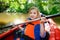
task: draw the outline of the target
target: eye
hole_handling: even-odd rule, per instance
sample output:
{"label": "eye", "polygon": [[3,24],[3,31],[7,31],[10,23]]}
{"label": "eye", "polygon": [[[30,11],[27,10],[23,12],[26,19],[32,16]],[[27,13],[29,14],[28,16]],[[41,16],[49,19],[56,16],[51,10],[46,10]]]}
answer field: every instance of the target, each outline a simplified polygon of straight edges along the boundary
{"label": "eye", "polygon": [[35,11],[34,14],[36,14]]}

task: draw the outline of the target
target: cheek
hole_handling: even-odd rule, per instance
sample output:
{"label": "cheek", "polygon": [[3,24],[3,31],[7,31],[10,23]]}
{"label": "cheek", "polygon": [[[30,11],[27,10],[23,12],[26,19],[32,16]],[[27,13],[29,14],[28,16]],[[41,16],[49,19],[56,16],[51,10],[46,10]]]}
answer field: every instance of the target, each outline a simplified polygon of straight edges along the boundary
{"label": "cheek", "polygon": [[37,17],[37,14],[34,14],[34,17]]}
{"label": "cheek", "polygon": [[30,16],[37,17],[37,14],[30,14]]}
{"label": "cheek", "polygon": [[32,14],[29,14],[29,16],[32,16]]}

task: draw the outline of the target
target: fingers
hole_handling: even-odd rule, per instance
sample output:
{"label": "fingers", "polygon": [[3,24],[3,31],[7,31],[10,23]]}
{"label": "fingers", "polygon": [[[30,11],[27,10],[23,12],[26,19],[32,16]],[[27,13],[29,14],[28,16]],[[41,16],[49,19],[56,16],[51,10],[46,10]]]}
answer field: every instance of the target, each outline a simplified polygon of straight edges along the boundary
{"label": "fingers", "polygon": [[21,26],[23,25],[18,25],[18,28],[22,30],[23,32],[24,28]]}
{"label": "fingers", "polygon": [[41,17],[41,20],[46,20],[46,17]]}
{"label": "fingers", "polygon": [[41,23],[43,23],[47,21],[45,17],[41,17]]}

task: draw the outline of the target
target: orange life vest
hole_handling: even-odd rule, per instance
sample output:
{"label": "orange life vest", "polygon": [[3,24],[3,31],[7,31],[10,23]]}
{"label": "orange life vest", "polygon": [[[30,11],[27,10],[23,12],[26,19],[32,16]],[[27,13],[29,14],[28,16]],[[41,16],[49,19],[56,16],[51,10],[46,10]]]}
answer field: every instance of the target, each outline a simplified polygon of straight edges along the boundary
{"label": "orange life vest", "polygon": [[[34,28],[36,24],[40,24],[40,20],[32,22],[31,21],[32,24],[27,24],[27,25],[24,32],[25,34],[26,35],[34,39],[35,39],[34,34]],[[32,25],[33,23],[35,25]]]}

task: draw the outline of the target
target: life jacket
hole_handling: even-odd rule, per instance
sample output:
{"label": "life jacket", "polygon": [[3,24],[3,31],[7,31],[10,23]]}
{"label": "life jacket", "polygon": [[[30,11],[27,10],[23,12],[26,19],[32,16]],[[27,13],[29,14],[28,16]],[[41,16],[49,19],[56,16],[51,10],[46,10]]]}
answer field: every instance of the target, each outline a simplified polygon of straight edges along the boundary
{"label": "life jacket", "polygon": [[[35,21],[30,23],[27,23],[24,33],[26,35],[33,39],[35,39],[34,30],[35,32],[35,26],[38,24],[40,24],[40,20]],[[39,30],[40,30],[40,29],[39,28]],[[39,36],[40,36],[40,35],[39,34]]]}

